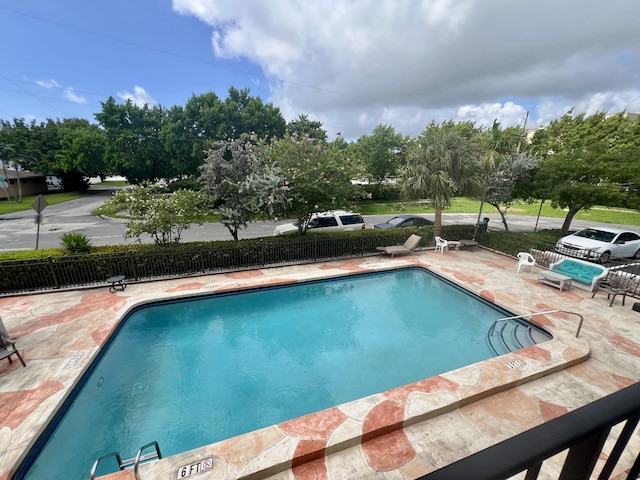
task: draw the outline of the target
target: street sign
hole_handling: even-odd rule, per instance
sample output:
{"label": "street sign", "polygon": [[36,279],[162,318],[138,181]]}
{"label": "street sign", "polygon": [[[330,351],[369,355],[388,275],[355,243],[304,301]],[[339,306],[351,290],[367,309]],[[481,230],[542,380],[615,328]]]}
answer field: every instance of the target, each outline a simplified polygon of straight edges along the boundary
{"label": "street sign", "polygon": [[48,202],[46,200],[42,195],[38,195],[38,197],[31,203],[31,207],[39,214],[48,206]]}
{"label": "street sign", "polygon": [[39,240],[40,224],[42,223],[43,217],[42,212],[48,205],[47,201],[42,195],[38,195],[38,197],[31,203],[31,207],[37,212],[36,219],[37,226],[36,247],[35,249],[38,250]]}

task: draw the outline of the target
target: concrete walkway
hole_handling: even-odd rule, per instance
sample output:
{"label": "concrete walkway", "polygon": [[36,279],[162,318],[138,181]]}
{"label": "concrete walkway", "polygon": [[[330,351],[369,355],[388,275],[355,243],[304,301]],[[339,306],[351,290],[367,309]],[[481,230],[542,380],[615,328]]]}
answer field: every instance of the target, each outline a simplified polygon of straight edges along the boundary
{"label": "concrete walkway", "polygon": [[[393,260],[379,257],[250,271],[128,285],[126,292],[109,293],[108,287],[0,298],[0,313],[29,366],[0,362],[0,480],[7,480],[119,320],[135,305],[155,300],[302,281],[405,266],[422,266],[519,315],[558,309],[581,313],[585,319],[580,337],[575,339],[578,317],[564,314],[536,316],[532,319],[555,334],[552,341],[250,433],[141,466],[141,479],[179,479],[181,468],[213,457],[212,469],[204,478],[230,479],[267,478],[274,480],[348,479],[413,479],[640,380],[640,313],[632,311],[633,298],[623,307],[617,299],[612,308],[603,294],[592,299],[590,293],[576,289],[561,291],[536,281],[537,272],[516,274],[516,260],[480,248],[438,254],[431,250]],[[636,452],[623,455],[623,469],[629,467],[637,454],[640,437],[637,431],[632,442]],[[557,459],[546,462],[541,478],[548,478],[560,468]],[[102,478],[133,479],[133,472],[128,470]]]}

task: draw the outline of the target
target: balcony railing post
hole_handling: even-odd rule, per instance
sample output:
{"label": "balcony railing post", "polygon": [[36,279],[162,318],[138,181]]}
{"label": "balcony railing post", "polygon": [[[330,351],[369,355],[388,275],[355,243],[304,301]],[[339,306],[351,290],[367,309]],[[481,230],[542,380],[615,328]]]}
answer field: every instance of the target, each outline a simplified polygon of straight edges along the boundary
{"label": "balcony railing post", "polygon": [[[610,478],[615,467],[633,434],[634,431],[640,420],[640,412],[627,420],[623,429],[618,438],[614,447],[609,455],[607,460],[597,480],[606,480]],[[636,478],[639,472],[636,472]],[[640,454],[638,458],[640,461]]]}
{"label": "balcony railing post", "polygon": [[604,428],[570,448],[558,480],[589,480],[608,435],[610,428]]}

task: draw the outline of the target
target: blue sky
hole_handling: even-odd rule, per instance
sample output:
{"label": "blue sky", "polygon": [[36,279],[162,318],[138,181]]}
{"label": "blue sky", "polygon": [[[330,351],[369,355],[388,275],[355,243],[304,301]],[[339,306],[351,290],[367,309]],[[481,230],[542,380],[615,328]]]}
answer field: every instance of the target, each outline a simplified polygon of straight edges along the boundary
{"label": "blue sky", "polygon": [[126,94],[134,94],[165,106],[184,105],[191,95],[213,91],[223,98],[231,85],[241,88],[250,88],[253,95],[268,95],[259,67],[248,62],[215,58],[211,44],[211,28],[194,17],[183,16],[172,12],[171,1],[159,0],[144,1],[117,0],[90,2],[61,0],[53,2],[49,0],[5,1],[0,6],[0,29],[11,48],[4,47],[0,64],[0,118],[11,119],[15,117],[58,118],[77,117],[90,118],[101,109],[100,102],[112,96],[121,102]]}
{"label": "blue sky", "polygon": [[184,105],[191,95],[213,91],[223,99],[231,86],[250,89],[252,94],[279,107],[288,121],[302,114],[321,121],[331,138],[339,132],[349,140],[371,132],[379,124],[391,125],[404,134],[417,135],[431,120],[471,120],[486,126],[496,119],[505,125],[522,124],[528,110],[528,127],[543,125],[574,107],[576,112],[640,112],[640,32],[636,24],[640,14],[640,2],[624,0],[535,0],[404,0],[324,0],[318,3],[305,0],[54,0],[3,0],[0,6],[0,28],[5,43],[0,56],[0,118],[6,120],[82,117],[92,120],[107,97],[165,106]]}

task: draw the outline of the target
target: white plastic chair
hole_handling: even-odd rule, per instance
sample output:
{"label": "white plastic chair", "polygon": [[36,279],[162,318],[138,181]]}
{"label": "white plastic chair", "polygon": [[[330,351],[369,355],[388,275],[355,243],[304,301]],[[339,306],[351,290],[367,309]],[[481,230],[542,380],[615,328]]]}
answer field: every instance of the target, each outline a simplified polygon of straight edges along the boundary
{"label": "white plastic chair", "polygon": [[517,269],[517,273],[519,273],[522,266],[531,267],[531,271],[533,274],[533,269],[536,263],[535,258],[530,254],[526,252],[519,252],[517,255],[518,260]]}
{"label": "white plastic chair", "polygon": [[439,249],[442,255],[443,254],[445,249],[448,250],[448,244],[447,240],[445,240],[438,236],[435,236],[436,245],[435,249],[437,253]]}

